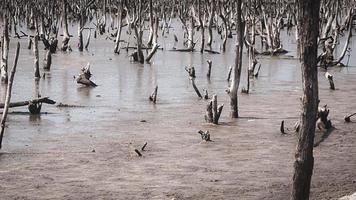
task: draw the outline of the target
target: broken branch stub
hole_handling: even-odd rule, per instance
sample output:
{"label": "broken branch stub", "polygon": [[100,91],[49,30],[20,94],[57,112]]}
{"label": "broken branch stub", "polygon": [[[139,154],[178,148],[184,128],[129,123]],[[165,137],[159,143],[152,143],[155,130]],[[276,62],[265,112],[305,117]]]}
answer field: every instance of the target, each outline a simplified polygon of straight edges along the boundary
{"label": "broken branch stub", "polygon": [[319,130],[329,129],[333,127],[332,126],[331,122],[328,118],[329,110],[327,107],[327,105],[322,106],[324,107],[320,107],[318,108],[317,119],[317,124],[316,124]]}
{"label": "broken branch stub", "polygon": [[189,76],[190,79],[192,84],[193,88],[198,96],[199,98],[203,98],[203,97],[200,92],[195,83],[195,78],[196,78],[195,74],[195,70],[194,67],[185,67],[185,70],[188,72]]}
{"label": "broken branch stub", "polygon": [[286,133],[284,129],[284,120],[282,120],[280,128],[280,132],[283,134],[287,134]]}
{"label": "broken branch stub", "polygon": [[208,68],[207,77],[210,78],[211,74],[212,61],[211,60],[207,60],[208,66]]}
{"label": "broken branch stub", "polygon": [[325,76],[328,80],[330,85],[330,89],[333,90],[335,90],[335,87],[333,79],[333,75],[331,75],[328,71],[327,73],[326,71]]}
{"label": "broken branch stub", "polygon": [[231,76],[232,70],[232,66],[230,66],[228,72],[227,80],[229,83]]}

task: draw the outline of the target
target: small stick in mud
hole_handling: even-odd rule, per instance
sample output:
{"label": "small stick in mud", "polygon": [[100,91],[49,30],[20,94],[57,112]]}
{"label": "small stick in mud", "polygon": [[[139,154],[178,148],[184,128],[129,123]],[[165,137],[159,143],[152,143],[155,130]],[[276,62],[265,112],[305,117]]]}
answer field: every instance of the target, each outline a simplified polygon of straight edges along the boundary
{"label": "small stick in mud", "polygon": [[138,155],[140,158],[142,155],[138,149],[135,149],[135,151]]}
{"label": "small stick in mud", "polygon": [[325,76],[328,80],[330,85],[330,89],[333,90],[335,90],[335,88],[333,80],[333,75],[331,75],[328,71],[327,73],[326,71]]}
{"label": "small stick in mud", "polygon": [[210,139],[210,134],[208,130],[204,132],[205,131],[199,130],[198,132],[201,136],[202,140],[209,142],[213,140]]}
{"label": "small stick in mud", "polygon": [[228,75],[227,80],[229,83],[231,76],[232,70],[232,66],[230,66],[228,71]]}
{"label": "small stick in mud", "polygon": [[153,102],[155,105],[157,97],[158,86],[156,86],[153,92],[149,97],[149,100]]}
{"label": "small stick in mud", "polygon": [[283,134],[287,134],[286,133],[284,129],[284,120],[282,120],[280,128],[280,132]]}
{"label": "small stick in mud", "polygon": [[141,151],[145,151],[145,147],[146,147],[148,143],[146,141],[145,144],[142,146]]}
{"label": "small stick in mud", "polygon": [[208,68],[207,77],[210,78],[211,74],[212,61],[211,60],[207,60],[208,66]]}
{"label": "small stick in mud", "polygon": [[344,120],[346,121],[344,122],[351,122],[351,119],[350,118],[355,115],[356,115],[356,113],[353,113],[353,114],[345,116]]}

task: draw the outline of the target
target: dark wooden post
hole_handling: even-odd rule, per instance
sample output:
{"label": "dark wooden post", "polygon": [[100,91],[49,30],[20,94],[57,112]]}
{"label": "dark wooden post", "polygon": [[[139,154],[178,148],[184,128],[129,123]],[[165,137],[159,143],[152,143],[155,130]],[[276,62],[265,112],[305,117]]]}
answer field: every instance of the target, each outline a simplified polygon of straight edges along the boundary
{"label": "dark wooden post", "polygon": [[291,197],[292,200],[305,200],[309,199],[311,178],[312,176],[314,162],[313,153],[313,146],[316,124],[319,98],[318,100],[318,87],[317,64],[317,40],[319,33],[319,14],[320,0],[299,0],[298,2],[299,40],[302,77],[303,92],[302,105],[301,122],[298,137],[298,142],[296,150],[295,157],[293,181],[293,185]]}

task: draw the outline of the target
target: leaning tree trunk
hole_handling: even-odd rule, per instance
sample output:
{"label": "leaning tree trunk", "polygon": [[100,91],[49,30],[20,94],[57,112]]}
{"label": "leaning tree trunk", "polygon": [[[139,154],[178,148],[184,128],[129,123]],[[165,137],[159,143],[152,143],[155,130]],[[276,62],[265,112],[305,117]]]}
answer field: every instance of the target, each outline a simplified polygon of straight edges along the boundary
{"label": "leaning tree trunk", "polygon": [[242,19],[242,11],[241,7],[242,3],[241,0],[237,0],[237,14],[236,27],[237,33],[236,52],[235,63],[233,71],[233,77],[230,88],[228,91],[230,97],[231,117],[233,118],[237,118],[239,117],[238,110],[238,95],[237,97],[240,80],[242,65],[242,60],[243,40],[243,35],[244,29]]}
{"label": "leaning tree trunk", "polygon": [[303,93],[302,103],[301,124],[298,137],[298,142],[295,155],[294,171],[293,182],[292,195],[291,199],[296,200],[305,200],[309,199],[311,178],[312,176],[314,162],[313,153],[313,144],[317,117],[318,105],[318,88],[317,65],[317,40],[319,33],[319,12],[320,0],[298,0],[298,6],[299,36],[300,46]]}
{"label": "leaning tree trunk", "polygon": [[7,86],[5,102],[1,120],[0,125],[0,150],[2,146],[2,141],[4,133],[5,128],[5,124],[9,108],[11,98],[12,88],[14,77],[16,71],[18,58],[20,49],[20,44],[18,41],[16,51],[14,64],[11,72],[9,82]]}

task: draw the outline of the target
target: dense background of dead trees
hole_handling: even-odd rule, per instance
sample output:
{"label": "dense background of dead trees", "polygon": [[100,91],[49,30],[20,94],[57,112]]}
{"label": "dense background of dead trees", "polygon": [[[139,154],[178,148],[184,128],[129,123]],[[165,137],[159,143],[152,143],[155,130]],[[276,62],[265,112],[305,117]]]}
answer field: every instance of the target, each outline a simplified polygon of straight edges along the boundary
{"label": "dense background of dead trees", "polygon": [[[44,59],[43,69],[51,70],[52,57],[58,50],[70,53],[73,49],[80,51],[88,50],[92,33],[94,39],[100,36],[112,41],[113,54],[119,54],[121,48],[131,49],[130,56],[133,61],[138,63],[151,62],[155,54],[160,48],[161,37],[174,38],[174,45],[171,50],[180,52],[221,53],[225,52],[228,42],[235,44],[236,50],[234,66],[230,68],[228,77],[229,85],[226,91],[230,97],[230,113],[232,118],[238,118],[238,92],[243,68],[247,71],[247,87],[243,89],[243,93],[249,93],[250,83],[250,78],[257,77],[261,66],[258,62],[257,56],[277,56],[288,53],[289,49],[284,49],[280,33],[285,29],[290,34],[295,34],[298,45],[298,49],[305,73],[303,81],[305,92],[303,99],[304,113],[301,123],[300,140],[308,138],[308,145],[312,144],[313,135],[309,136],[310,130],[314,131],[318,101],[317,90],[308,91],[308,86],[317,87],[316,71],[308,74],[307,70],[313,65],[322,67],[326,71],[325,76],[329,81],[331,90],[335,89],[332,75],[327,71],[329,67],[342,66],[348,66],[343,61],[346,55],[351,50],[349,46],[352,35],[355,2],[346,0],[311,0],[313,8],[316,12],[313,19],[306,24],[301,24],[309,19],[303,18],[305,13],[301,6],[309,5],[307,1],[278,0],[274,1],[266,0],[188,0],[184,1],[174,0],[69,0],[58,1],[37,0],[3,0],[0,5],[1,37],[1,60],[0,64],[1,81],[4,85],[10,83],[11,90],[12,79],[8,77],[8,59],[10,41],[14,39],[21,39],[28,40],[28,48],[34,52],[34,76],[36,80],[41,79],[40,66],[40,59]],[[306,176],[305,180],[310,182],[313,163],[312,152],[309,147],[305,157],[300,156],[305,150],[300,143],[297,152],[294,199],[304,199],[296,194],[303,192],[305,197],[309,195],[308,186],[298,187],[301,182],[305,182],[302,176]],[[217,97],[215,94],[207,106],[205,120],[210,123],[217,124],[224,105],[217,105]],[[76,79],[82,85],[96,87],[95,83],[90,80],[92,75],[88,65]],[[195,74],[194,67],[188,67],[187,71],[193,87],[199,98],[203,98],[195,83]],[[172,28],[172,20],[176,20],[181,27],[183,34],[178,36],[168,37]],[[311,47],[306,44],[308,39],[304,34],[311,27],[317,27],[307,36],[314,39],[318,42]],[[247,54],[249,66],[242,66],[244,47]],[[156,104],[157,86],[150,98]],[[312,108],[308,108],[305,98],[313,99]],[[69,27],[74,24],[77,28],[77,34],[70,32]],[[46,50],[44,55],[39,55],[39,50],[42,46]],[[342,52],[336,52],[335,50],[338,45],[342,45]],[[304,167],[311,173],[306,175],[302,173]],[[340,44],[340,37],[346,37],[344,44]],[[211,76],[211,62],[210,60],[208,77]],[[220,48],[213,47],[216,40]],[[350,121],[350,116],[345,117],[345,121]],[[87,41],[85,42],[84,33],[87,33]],[[180,47],[175,47],[180,40]],[[147,49],[147,56],[143,53]],[[280,130],[284,133],[284,128]]]}

